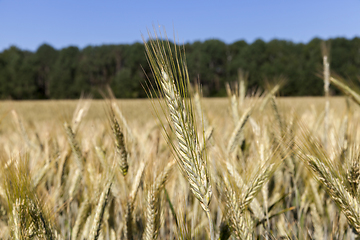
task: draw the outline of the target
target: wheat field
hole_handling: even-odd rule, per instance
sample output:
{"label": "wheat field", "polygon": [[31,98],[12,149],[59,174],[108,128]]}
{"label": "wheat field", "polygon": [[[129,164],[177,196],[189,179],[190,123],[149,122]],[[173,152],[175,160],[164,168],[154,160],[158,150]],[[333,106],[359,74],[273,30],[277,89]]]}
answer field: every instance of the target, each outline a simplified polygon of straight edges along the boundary
{"label": "wheat field", "polygon": [[[82,99],[77,101],[29,101],[23,102],[3,101],[0,106],[1,125],[0,133],[3,185],[1,189],[1,239],[53,238],[64,239],[89,239],[98,233],[100,239],[205,239],[210,237],[206,216],[192,194],[186,180],[174,163],[174,157],[154,111],[161,108],[159,103],[152,104],[150,100],[114,100],[122,117],[114,110],[114,116],[117,120],[123,133],[128,165],[127,173],[124,177],[119,162],[116,137],[113,132],[109,101],[91,100]],[[302,125],[313,130],[313,134],[321,139],[325,133],[323,127],[325,98],[277,98],[274,102],[277,107],[277,113],[269,101],[262,111],[259,106],[265,97],[255,99],[245,98],[242,107],[238,106],[240,116],[250,106],[254,108],[231,155],[227,153],[227,145],[235,127],[231,99],[202,99],[201,104],[203,112],[202,120],[206,118],[213,131],[206,148],[213,196],[209,205],[216,239],[240,238],[264,238],[277,239],[281,237],[295,239],[351,238],[357,233],[323,186],[316,180],[295,148],[279,137],[279,119],[284,130],[295,137],[302,135]],[[355,111],[358,107],[354,102],[347,106],[345,97],[330,98],[330,123],[329,135],[332,158],[338,158],[340,140],[355,138],[357,134],[350,129],[360,120]],[[269,161],[276,162],[276,168],[256,192],[254,198],[245,206],[241,206],[241,197],[251,186],[261,170]],[[39,221],[33,211],[38,211],[47,222],[38,226],[33,225],[31,221]],[[73,138],[69,137],[64,121],[73,128]],[[94,220],[99,208],[101,217],[98,223]],[[14,188],[26,188],[29,192],[15,191]],[[106,196],[105,204],[101,202],[104,192]],[[351,145],[349,140],[348,152],[351,156]],[[109,191],[109,177],[113,178]],[[283,149],[279,149],[279,144],[284,144]],[[33,210],[25,210],[32,205]],[[344,129],[346,120],[348,130]],[[227,218],[234,213],[233,219]]]}
{"label": "wheat field", "polygon": [[227,85],[228,99],[203,99],[199,85],[191,86],[182,50],[176,46],[172,49],[168,43],[155,37],[145,44],[147,56],[156,84],[146,90],[151,100],[115,100],[109,88],[103,101],[82,98],[77,101],[31,101],[21,102],[5,101],[0,103],[0,223],[0,239],[222,239],[355,239],[360,232],[360,194],[359,113],[360,95],[342,81],[325,74],[325,80],[342,90],[347,97],[301,98],[276,98],[281,84],[276,84],[263,92],[247,92],[244,78],[240,74],[238,82]]}

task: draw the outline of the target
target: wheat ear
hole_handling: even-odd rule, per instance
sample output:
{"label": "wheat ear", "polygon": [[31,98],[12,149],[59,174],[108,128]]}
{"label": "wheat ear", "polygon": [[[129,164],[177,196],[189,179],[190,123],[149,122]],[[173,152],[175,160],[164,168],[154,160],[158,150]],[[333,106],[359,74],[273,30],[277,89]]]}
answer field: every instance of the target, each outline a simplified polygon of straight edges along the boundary
{"label": "wheat ear", "polygon": [[259,108],[260,111],[262,112],[269,101],[279,90],[281,86],[282,85],[278,84],[274,86],[265,96]]}
{"label": "wheat ear", "polygon": [[81,228],[85,223],[91,211],[91,207],[86,195],[86,197],[85,200],[81,203],[75,223],[75,224],[72,231],[72,235],[71,239],[74,240],[78,239],[78,235],[80,232]]}
{"label": "wheat ear", "polygon": [[360,233],[360,206],[356,199],[347,191],[341,182],[332,172],[321,160],[316,157],[312,156],[307,156],[309,167],[316,173],[316,177],[327,189],[332,198],[339,207],[346,217],[350,225],[355,229],[357,233]]}
{"label": "wheat ear", "polygon": [[30,139],[20,118],[15,110],[12,110],[11,112],[15,121],[15,123],[18,127],[20,131],[21,135],[23,138],[25,142],[29,147],[29,148],[38,149],[39,149],[39,147],[33,143]]}
{"label": "wheat ear", "polygon": [[135,142],[136,139],[135,138],[130,127],[129,126],[126,120],[126,119],[122,113],[119,107],[114,100],[111,105],[113,109],[114,109],[116,113],[119,117],[124,127],[125,128],[128,135],[127,135],[130,139],[131,141]]}
{"label": "wheat ear", "polygon": [[301,151],[298,156],[305,161],[310,169],[314,172],[315,178],[324,186],[331,197],[346,217],[349,224],[353,227],[356,232],[360,233],[360,206],[356,198],[348,191],[344,185],[344,179],[339,176],[337,170],[333,164],[328,158],[324,151],[316,141],[307,134],[303,133],[303,138],[299,143],[299,147]]}
{"label": "wheat ear", "polygon": [[169,175],[169,173],[173,166],[175,162],[173,161],[168,164],[160,174],[156,177],[155,181],[150,188],[148,194],[147,201],[148,207],[147,205],[146,224],[144,240],[148,240],[155,239],[157,238],[160,226],[160,210],[161,212],[160,205],[160,194],[164,187]]}
{"label": "wheat ear", "polygon": [[324,237],[324,233],[321,218],[316,208],[316,206],[313,202],[310,206],[310,212],[312,217],[312,221],[314,226],[314,239],[323,239]]}
{"label": "wheat ear", "polygon": [[360,95],[355,91],[351,88],[341,81],[333,77],[330,77],[330,82],[333,84],[346,94],[353,100],[358,104],[360,105]]}
{"label": "wheat ear", "polygon": [[75,135],[70,125],[68,125],[65,121],[64,126],[66,131],[67,137],[71,147],[72,151],[75,156],[75,159],[78,166],[78,168],[81,172],[83,169],[83,164],[84,160],[78,143],[75,138]]}
{"label": "wheat ear", "polygon": [[126,239],[131,240],[133,239],[133,235],[132,222],[133,220],[132,215],[136,198],[136,197],[140,184],[144,171],[146,164],[145,162],[141,162],[135,177],[132,185],[130,194],[129,194],[126,206],[125,219],[125,233]]}
{"label": "wheat ear", "polygon": [[232,133],[228,144],[227,151],[228,155],[230,156],[231,154],[235,149],[239,142],[241,138],[241,134],[244,127],[251,114],[252,108],[250,107],[245,110],[241,118],[237,123],[235,128]]}
{"label": "wheat ear", "polygon": [[[231,177],[232,177],[236,184],[239,190],[240,190],[243,192],[247,191],[248,189],[248,187],[243,180],[241,176],[231,163],[228,161],[225,162],[228,171]],[[257,218],[262,219],[265,217],[262,209],[260,205],[260,204],[256,198],[254,198],[254,200],[250,202],[250,207],[254,214]]]}
{"label": "wheat ear", "polygon": [[72,124],[72,128],[75,133],[76,133],[80,124],[82,120],[86,115],[90,107],[90,100],[88,99],[84,99],[82,95],[77,105],[73,115]]}
{"label": "wheat ear", "polygon": [[127,156],[127,152],[125,146],[124,136],[122,130],[121,132],[120,126],[114,114],[113,113],[112,120],[112,128],[115,139],[116,147],[116,151],[119,156],[118,159],[118,163],[123,176],[126,176],[129,166],[128,167]]}
{"label": "wheat ear", "polygon": [[176,45],[174,56],[169,42],[167,42],[167,46],[159,40],[155,40],[151,39],[150,43],[145,43],[146,53],[153,72],[156,78],[160,90],[164,95],[167,107],[170,113],[170,116],[176,138],[177,144],[172,146],[177,158],[177,162],[183,175],[189,182],[191,191],[200,202],[203,209],[206,213],[209,220],[210,234],[212,240],[214,237],[214,233],[209,206],[212,194],[211,187],[206,165],[206,161],[201,154],[198,137],[195,130],[195,122],[191,100],[186,99],[189,83],[189,78],[187,68],[183,57],[179,59]]}
{"label": "wheat ear", "polygon": [[202,98],[202,92],[200,86],[197,84],[196,83],[194,97],[194,102],[195,108],[197,112],[198,117],[201,118],[204,129],[208,129],[210,125],[207,117],[204,113],[202,107],[202,102],[201,104]]}
{"label": "wheat ear", "polygon": [[92,225],[89,239],[91,240],[95,240],[99,238],[102,222],[102,221],[109,194],[110,194],[111,186],[112,185],[110,181],[109,183],[106,184],[106,186],[100,196],[98,204],[95,210],[95,214]]}
{"label": "wheat ear", "polygon": [[242,199],[233,189],[233,187],[225,175],[223,178],[223,183],[225,184],[224,189],[225,189],[226,205],[228,214],[227,216],[231,226],[233,232],[238,238],[242,240],[244,239],[249,240],[251,239],[251,235],[252,229],[246,223],[244,216],[244,211],[245,209],[243,204],[242,203]]}

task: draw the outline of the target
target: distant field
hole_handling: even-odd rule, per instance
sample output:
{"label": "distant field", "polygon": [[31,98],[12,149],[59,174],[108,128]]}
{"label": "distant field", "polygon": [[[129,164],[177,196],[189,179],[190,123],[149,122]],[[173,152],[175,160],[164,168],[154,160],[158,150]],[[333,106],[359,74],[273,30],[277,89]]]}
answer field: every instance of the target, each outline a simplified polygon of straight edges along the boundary
{"label": "distant field", "polygon": [[[42,121],[57,120],[62,121],[66,119],[70,119],[76,107],[78,100],[50,100],[46,101],[0,101],[0,116],[4,122],[8,122],[9,118],[8,113],[12,110],[16,110],[26,121]],[[147,99],[139,99],[135,100],[118,100],[118,103],[124,115],[129,121],[135,124],[143,124],[151,119],[155,119],[154,111],[151,101]],[[299,114],[300,114],[307,110],[315,109],[321,111],[324,106],[325,99],[321,97],[293,97],[289,98],[278,98],[277,100],[280,108],[288,110],[294,109]],[[204,108],[210,116],[217,118],[217,117],[226,116],[229,114],[229,102],[228,98],[212,98],[203,100]],[[86,119],[99,119],[103,120],[106,116],[106,103],[102,100],[92,100],[89,112],[86,117]],[[345,97],[331,97],[330,102],[331,108],[335,111],[343,111],[345,106]]]}

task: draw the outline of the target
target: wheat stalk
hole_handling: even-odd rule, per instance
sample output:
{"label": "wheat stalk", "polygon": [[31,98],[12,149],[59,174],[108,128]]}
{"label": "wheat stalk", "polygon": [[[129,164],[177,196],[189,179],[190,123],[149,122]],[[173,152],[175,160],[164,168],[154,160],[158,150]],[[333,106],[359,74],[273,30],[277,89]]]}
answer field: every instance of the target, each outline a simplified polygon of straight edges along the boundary
{"label": "wheat stalk", "polygon": [[323,138],[325,149],[329,150],[328,149],[328,142],[329,124],[329,116],[330,106],[329,97],[329,93],[330,79],[329,81],[330,75],[330,65],[328,59],[329,50],[325,43],[326,42],[322,42],[323,61],[324,87],[324,91],[326,100],[325,105],[324,127],[324,134]]}
{"label": "wheat stalk", "polygon": [[239,105],[241,108],[244,104],[245,99],[246,95],[246,84],[248,77],[249,74],[245,72],[241,69],[238,69],[239,87]]}

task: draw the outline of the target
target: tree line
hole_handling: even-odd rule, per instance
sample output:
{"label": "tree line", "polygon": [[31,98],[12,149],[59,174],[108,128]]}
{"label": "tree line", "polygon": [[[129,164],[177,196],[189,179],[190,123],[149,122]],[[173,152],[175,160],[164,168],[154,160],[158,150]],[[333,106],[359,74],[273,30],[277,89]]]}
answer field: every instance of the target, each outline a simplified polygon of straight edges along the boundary
{"label": "tree line", "polygon": [[[146,59],[144,45],[140,43],[129,44],[92,46],[82,49],[72,46],[58,50],[47,44],[43,44],[34,52],[23,50],[13,46],[0,53],[0,99],[71,99],[78,98],[82,93],[89,94],[96,98],[101,97],[98,90],[109,85],[117,98],[138,98],[147,97],[146,92],[143,88],[146,84],[147,78],[152,79],[151,72]],[[319,75],[322,69],[321,39],[315,38],[306,44],[280,40],[274,40],[267,42],[257,40],[250,44],[244,41],[238,41],[230,44],[214,39],[201,42],[185,43],[186,58],[191,82],[200,82],[203,88],[204,95],[208,97],[226,96],[225,83],[237,81],[239,68],[248,73],[247,89],[265,89],[268,84],[280,77],[287,79],[280,92],[281,96],[318,96],[323,95],[323,83]],[[360,76],[360,38],[347,39],[343,38],[328,39],[330,43],[330,64],[331,70],[347,79],[354,81]],[[332,90],[334,95],[339,93]]]}

